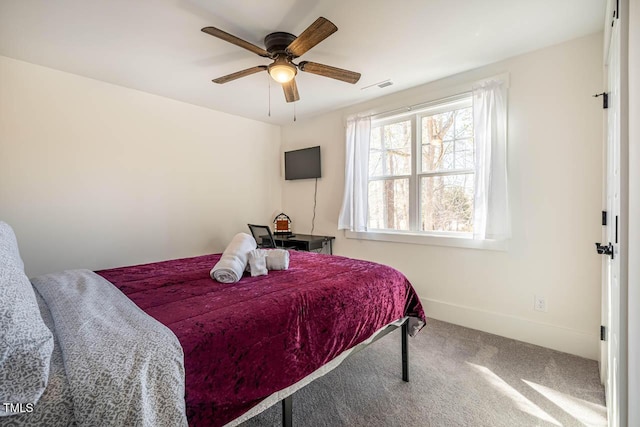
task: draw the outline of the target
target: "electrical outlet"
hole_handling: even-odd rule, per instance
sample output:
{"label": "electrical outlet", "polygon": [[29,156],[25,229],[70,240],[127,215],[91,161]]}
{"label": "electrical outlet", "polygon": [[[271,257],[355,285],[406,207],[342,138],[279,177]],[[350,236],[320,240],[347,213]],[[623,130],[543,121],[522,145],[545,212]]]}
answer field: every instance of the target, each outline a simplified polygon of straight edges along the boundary
{"label": "electrical outlet", "polygon": [[546,301],[544,297],[535,295],[537,296],[534,296],[534,310],[544,312],[548,311],[547,310]]}

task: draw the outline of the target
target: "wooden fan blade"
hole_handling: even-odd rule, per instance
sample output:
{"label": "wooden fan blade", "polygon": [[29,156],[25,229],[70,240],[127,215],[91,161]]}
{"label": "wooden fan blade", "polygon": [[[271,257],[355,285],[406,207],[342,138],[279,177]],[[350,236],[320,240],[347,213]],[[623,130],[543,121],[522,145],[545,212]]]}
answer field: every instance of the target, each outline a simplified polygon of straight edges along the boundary
{"label": "wooden fan blade", "polygon": [[351,71],[313,62],[303,61],[297,67],[302,71],[307,72],[331,78],[353,84],[357,83],[362,74]]}
{"label": "wooden fan blade", "polygon": [[295,78],[290,81],[291,82],[283,83],[282,85],[287,103],[298,101],[300,99]]}
{"label": "wooden fan blade", "polygon": [[211,80],[214,82],[220,84],[226,83],[233,80],[253,74],[267,69],[267,66],[257,66],[243,70],[224,76]]}
{"label": "wooden fan blade", "polygon": [[257,54],[257,55],[270,58],[271,56],[267,51],[251,43],[237,37],[217,28],[213,27],[204,27],[201,31],[243,48]]}
{"label": "wooden fan blade", "polygon": [[293,41],[289,45],[286,49],[287,53],[295,57],[299,57],[316,45],[338,30],[338,28],[330,21],[323,17],[320,17],[306,29]]}

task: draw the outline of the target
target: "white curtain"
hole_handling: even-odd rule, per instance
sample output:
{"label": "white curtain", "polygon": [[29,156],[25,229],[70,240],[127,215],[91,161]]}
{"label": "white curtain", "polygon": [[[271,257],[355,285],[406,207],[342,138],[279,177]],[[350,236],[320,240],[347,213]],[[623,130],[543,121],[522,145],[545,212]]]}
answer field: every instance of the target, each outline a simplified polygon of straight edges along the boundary
{"label": "white curtain", "polygon": [[368,205],[368,182],[369,148],[371,129],[371,117],[351,117],[347,119],[346,136],[345,181],[344,197],[338,223],[338,229],[344,229],[352,231],[366,231],[367,227]]}
{"label": "white curtain", "polygon": [[474,232],[474,239],[481,239],[502,240],[510,238],[510,224],[507,175],[507,87],[506,78],[498,78],[481,82],[473,86],[473,97],[474,137],[476,150],[475,161],[476,170],[475,179],[474,220],[473,228]]}

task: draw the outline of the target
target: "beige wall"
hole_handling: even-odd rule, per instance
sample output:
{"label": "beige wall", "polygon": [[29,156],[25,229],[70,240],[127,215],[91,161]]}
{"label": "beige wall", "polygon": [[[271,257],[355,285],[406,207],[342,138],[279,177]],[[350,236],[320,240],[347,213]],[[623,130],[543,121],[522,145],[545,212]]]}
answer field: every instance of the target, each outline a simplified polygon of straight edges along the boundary
{"label": "beige wall", "polygon": [[279,174],[280,128],[266,124],[7,58],[0,56],[0,218],[14,226],[29,276],[76,267],[95,269],[222,251],[235,232],[247,231],[246,222],[265,221],[279,208],[281,183]]}
{"label": "beige wall", "polygon": [[[337,254],[376,261],[394,266],[406,274],[419,293],[429,316],[595,359],[599,356],[599,337],[601,259],[595,252],[593,243],[601,237],[600,217],[602,186],[602,102],[590,96],[602,90],[602,33],[589,36],[531,53],[363,104],[284,127],[282,134],[284,150],[316,145],[322,146],[323,177],[319,180],[316,233],[336,235],[334,250]],[[509,170],[513,237],[506,252],[347,239],[336,227],[343,191],[344,167],[344,118],[351,113],[384,110],[440,98],[469,88],[470,82],[504,72],[510,73],[509,112]],[[313,201],[313,179],[283,183],[283,208],[294,220],[294,231],[308,233],[311,225]],[[534,294],[546,297],[548,312],[533,311]]]}
{"label": "beige wall", "polygon": [[[221,251],[234,233],[245,230],[247,222],[267,222],[281,207],[294,219],[294,232],[309,233],[313,210],[313,181],[283,181],[281,151],[315,145],[322,145],[323,176],[319,181],[315,234],[336,234],[335,253],[385,263],[404,271],[417,289],[430,316],[595,359],[597,355],[600,300],[600,260],[592,246],[600,237],[602,154],[602,109],[591,95],[602,90],[602,34],[596,34],[376,100],[281,128],[6,58],[0,57],[0,217],[14,226],[30,276],[70,268],[102,268]],[[509,114],[509,166],[514,236],[506,252],[346,239],[336,228],[343,190],[344,160],[344,117],[354,112],[379,111],[435,99],[463,90],[474,80],[505,72],[510,73]],[[533,311],[533,295],[546,297],[548,312]]]}

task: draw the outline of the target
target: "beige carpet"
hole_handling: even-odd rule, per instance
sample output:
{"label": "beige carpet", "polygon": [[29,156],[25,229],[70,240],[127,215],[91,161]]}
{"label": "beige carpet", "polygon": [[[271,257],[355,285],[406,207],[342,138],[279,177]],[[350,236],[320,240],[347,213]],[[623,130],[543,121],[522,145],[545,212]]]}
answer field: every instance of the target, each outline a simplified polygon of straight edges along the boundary
{"label": "beige carpet", "polygon": [[[348,359],[340,367],[294,394],[294,426],[493,426],[606,426],[606,413],[603,388],[600,384],[597,362],[490,334],[430,319],[426,327],[414,338],[410,338],[410,383],[401,381],[400,348],[400,334],[396,331]],[[277,404],[244,424],[244,427],[281,425],[281,405]]]}

